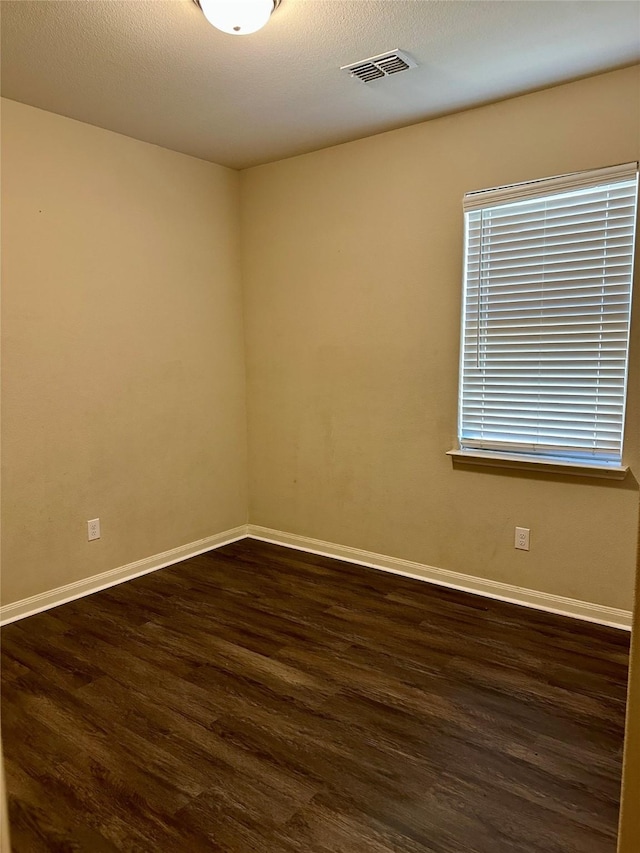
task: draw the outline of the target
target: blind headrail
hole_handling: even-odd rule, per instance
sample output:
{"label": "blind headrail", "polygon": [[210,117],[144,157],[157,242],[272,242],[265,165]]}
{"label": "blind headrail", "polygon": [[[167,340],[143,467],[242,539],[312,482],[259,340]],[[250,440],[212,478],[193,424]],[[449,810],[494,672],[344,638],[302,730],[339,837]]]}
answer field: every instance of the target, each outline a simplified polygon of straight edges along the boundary
{"label": "blind headrail", "polygon": [[638,160],[627,163],[593,170],[582,171],[541,179],[469,192],[463,196],[463,209],[466,211],[489,207],[512,201],[519,201],[546,195],[585,188],[597,185],[635,179],[638,172]]}

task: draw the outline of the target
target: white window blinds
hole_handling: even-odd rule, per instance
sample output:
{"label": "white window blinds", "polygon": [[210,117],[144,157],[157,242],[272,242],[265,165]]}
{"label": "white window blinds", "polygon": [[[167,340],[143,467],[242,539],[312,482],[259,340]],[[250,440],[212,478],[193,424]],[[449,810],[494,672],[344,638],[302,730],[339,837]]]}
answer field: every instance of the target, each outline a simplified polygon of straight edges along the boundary
{"label": "white window blinds", "polygon": [[464,198],[466,244],[461,359],[459,434],[461,449],[478,449],[617,465],[621,463],[625,403],[637,191],[637,163],[468,194]]}

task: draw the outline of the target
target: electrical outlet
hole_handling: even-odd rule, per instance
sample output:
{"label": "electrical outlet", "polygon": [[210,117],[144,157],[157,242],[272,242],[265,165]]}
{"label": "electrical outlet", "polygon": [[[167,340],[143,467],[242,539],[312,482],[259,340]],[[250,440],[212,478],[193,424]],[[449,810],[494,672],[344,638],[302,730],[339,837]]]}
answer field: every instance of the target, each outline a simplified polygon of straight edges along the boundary
{"label": "electrical outlet", "polygon": [[516,549],[528,551],[530,550],[530,529],[521,527],[515,527],[515,541],[514,545]]}
{"label": "electrical outlet", "polygon": [[88,536],[88,541],[92,541],[100,538],[100,519],[96,518],[87,522]]}

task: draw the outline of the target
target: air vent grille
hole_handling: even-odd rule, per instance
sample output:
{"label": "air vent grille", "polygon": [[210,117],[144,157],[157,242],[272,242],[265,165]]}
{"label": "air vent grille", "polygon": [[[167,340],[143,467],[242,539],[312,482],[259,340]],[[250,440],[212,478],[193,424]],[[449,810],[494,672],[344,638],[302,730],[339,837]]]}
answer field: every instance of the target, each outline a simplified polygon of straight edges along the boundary
{"label": "air vent grille", "polygon": [[394,50],[386,53],[344,66],[340,69],[363,82],[369,82],[373,80],[385,77],[414,68],[418,65],[410,56],[399,50]]}

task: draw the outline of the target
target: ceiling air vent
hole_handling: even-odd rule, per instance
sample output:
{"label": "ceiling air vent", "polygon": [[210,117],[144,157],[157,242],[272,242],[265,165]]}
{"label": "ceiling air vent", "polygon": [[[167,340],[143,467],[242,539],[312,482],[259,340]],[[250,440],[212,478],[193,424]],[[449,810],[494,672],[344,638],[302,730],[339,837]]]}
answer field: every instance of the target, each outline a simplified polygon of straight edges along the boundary
{"label": "ceiling air vent", "polygon": [[369,82],[373,80],[385,77],[417,67],[417,63],[405,53],[399,50],[394,50],[361,61],[344,66],[340,69],[363,82]]}

